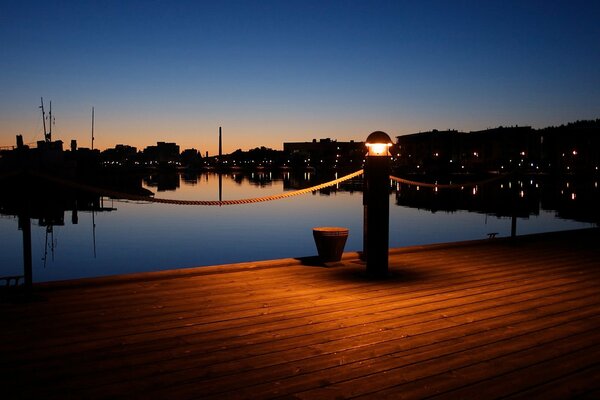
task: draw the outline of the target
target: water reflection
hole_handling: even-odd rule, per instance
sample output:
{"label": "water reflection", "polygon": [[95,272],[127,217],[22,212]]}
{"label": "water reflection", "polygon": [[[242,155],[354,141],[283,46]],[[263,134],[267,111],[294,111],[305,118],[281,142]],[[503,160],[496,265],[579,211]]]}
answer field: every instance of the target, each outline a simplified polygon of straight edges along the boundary
{"label": "water reflection", "polygon": [[[310,232],[313,226],[333,225],[350,227],[347,251],[360,250],[362,245],[362,179],[356,178],[322,190],[314,194],[273,202],[250,205],[221,207],[188,207],[120,202],[115,203],[109,198],[39,180],[24,182],[2,180],[3,189],[0,193],[0,261],[0,277],[18,276],[21,283],[26,279],[41,281],[264,259],[312,255],[315,251]],[[443,241],[483,238],[484,234],[501,230],[487,218],[509,219],[514,230],[518,217],[520,229],[527,228],[527,219],[539,219],[542,230],[567,229],[583,225],[558,223],[563,220],[600,225],[600,214],[597,207],[599,194],[598,181],[567,179],[553,181],[544,177],[528,177],[457,189],[449,189],[389,183],[392,203],[390,245],[394,247]],[[257,171],[253,173],[165,173],[122,178],[116,183],[99,181],[99,185],[116,190],[143,194],[150,190],[158,197],[181,199],[233,199],[257,197],[305,188],[338,178],[335,173],[327,174]],[[482,221],[472,216],[485,214],[485,223],[494,226],[481,227]]]}
{"label": "water reflection", "polygon": [[41,179],[30,178],[25,181],[19,178],[14,178],[2,182],[4,189],[0,194],[0,215],[17,217],[18,223],[18,228],[22,233],[23,265],[22,274],[7,275],[0,269],[0,277],[8,286],[22,284],[27,288],[31,286],[33,279],[33,269],[31,227],[32,223],[44,229],[42,264],[44,269],[49,261],[54,261],[58,242],[54,234],[54,228],[58,226],[65,226],[65,213],[71,213],[70,224],[78,225],[80,213],[92,213],[92,231],[90,235],[94,249],[94,257],[96,252],[95,239],[95,213],[115,211],[114,207],[105,207],[103,197],[83,191],[66,188]]}
{"label": "water reflection", "polygon": [[573,180],[563,179],[557,181],[542,177],[522,179],[515,179],[468,188],[452,189],[423,188],[416,185],[395,185],[396,205],[426,210],[433,212],[451,212],[464,211],[481,213],[498,217],[511,217],[516,216],[522,218],[539,215],[541,210],[555,211],[557,217],[576,221],[596,224],[600,224],[600,215],[598,207],[599,193],[597,181],[591,180]]}

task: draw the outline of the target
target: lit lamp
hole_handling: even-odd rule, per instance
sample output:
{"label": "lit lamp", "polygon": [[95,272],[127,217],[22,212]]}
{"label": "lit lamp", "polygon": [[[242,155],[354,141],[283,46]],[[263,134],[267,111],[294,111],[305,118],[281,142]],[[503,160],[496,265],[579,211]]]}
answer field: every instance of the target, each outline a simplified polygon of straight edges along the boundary
{"label": "lit lamp", "polygon": [[391,155],[389,150],[392,145],[390,137],[385,132],[377,131],[370,134],[365,143],[367,151],[364,173],[363,203],[364,207],[363,248],[363,258],[366,262],[367,273],[376,277],[385,277],[388,273],[389,229],[389,183]]}

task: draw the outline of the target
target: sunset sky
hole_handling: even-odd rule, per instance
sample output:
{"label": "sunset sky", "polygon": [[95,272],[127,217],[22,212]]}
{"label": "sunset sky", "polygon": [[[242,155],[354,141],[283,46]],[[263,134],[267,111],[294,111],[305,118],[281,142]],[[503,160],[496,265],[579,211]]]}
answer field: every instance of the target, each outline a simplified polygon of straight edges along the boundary
{"label": "sunset sky", "polygon": [[225,152],[262,146],[281,149],[283,141],[301,141],[329,137],[340,140],[363,140],[373,130],[383,130],[393,136],[433,129],[479,130],[500,125],[530,125],[537,128],[583,119],[600,119],[600,1],[290,1],[48,1],[4,0],[0,9],[0,146],[15,145],[15,134],[23,134],[26,143],[44,139],[39,103],[42,96],[48,110],[50,100],[56,121],[52,138],[90,147],[91,107],[95,107],[95,147],[102,149],[122,143],[142,148],[162,140],[213,154],[217,151],[218,126],[223,126]]}

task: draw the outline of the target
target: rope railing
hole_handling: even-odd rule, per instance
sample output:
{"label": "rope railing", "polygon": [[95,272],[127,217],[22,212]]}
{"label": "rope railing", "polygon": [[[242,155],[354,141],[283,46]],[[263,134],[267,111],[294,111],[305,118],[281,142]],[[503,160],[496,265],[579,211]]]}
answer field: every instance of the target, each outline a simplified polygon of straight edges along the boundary
{"label": "rope railing", "polygon": [[[182,205],[211,206],[219,206],[248,204],[278,200],[309,193],[333,186],[362,175],[364,171],[361,169],[337,179],[303,189],[279,194],[252,198],[246,198],[234,200],[185,200],[158,198],[110,190],[77,182],[62,178],[37,172],[29,172],[38,177],[66,186],[117,199],[165,204]],[[393,181],[403,184],[425,187],[449,189],[463,189],[461,188],[483,185],[506,178],[514,173],[514,172],[475,182],[471,182],[456,184],[442,184],[414,181],[390,175],[389,178]]]}
{"label": "rope railing", "polygon": [[307,188],[280,194],[261,197],[232,200],[213,201],[203,200],[184,200],[157,198],[108,190],[75,182],[61,178],[39,173],[35,173],[36,176],[67,186],[102,195],[115,198],[130,200],[165,204],[184,205],[211,206],[223,206],[230,205],[249,204],[277,200],[314,192],[338,184],[364,174],[362,169],[334,180]]}
{"label": "rope railing", "polygon": [[483,180],[475,182],[470,182],[454,184],[443,184],[423,182],[414,181],[394,176],[390,176],[390,179],[396,182],[409,185],[433,188],[446,189],[461,189],[467,187],[471,187],[483,185],[488,184],[495,181],[501,180],[513,174],[515,172],[511,172]]}

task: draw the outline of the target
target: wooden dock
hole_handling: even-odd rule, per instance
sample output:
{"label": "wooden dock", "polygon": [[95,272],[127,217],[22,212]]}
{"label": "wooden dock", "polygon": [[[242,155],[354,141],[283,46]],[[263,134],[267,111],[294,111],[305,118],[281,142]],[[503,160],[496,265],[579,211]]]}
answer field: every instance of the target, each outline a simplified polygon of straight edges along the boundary
{"label": "wooden dock", "polygon": [[600,232],[595,229],[526,237],[392,250],[390,258],[391,277],[385,280],[370,280],[364,273],[364,265],[353,252],[345,255],[342,262],[324,267],[307,260],[289,259],[38,285],[31,300],[5,295],[0,304],[0,398],[5,399],[117,399],[247,399],[286,398],[310,399],[359,398],[529,399],[600,398]]}

